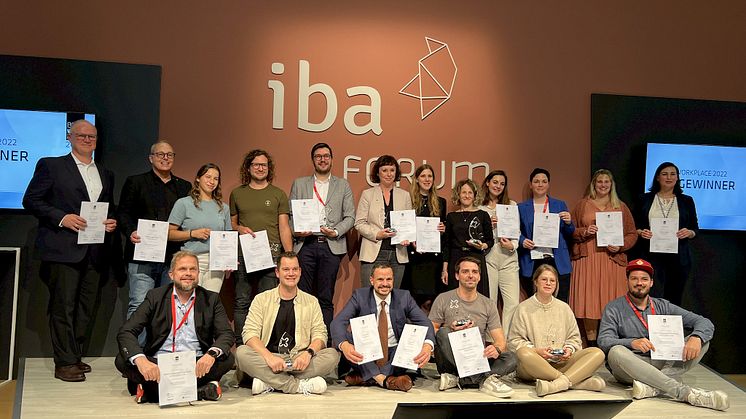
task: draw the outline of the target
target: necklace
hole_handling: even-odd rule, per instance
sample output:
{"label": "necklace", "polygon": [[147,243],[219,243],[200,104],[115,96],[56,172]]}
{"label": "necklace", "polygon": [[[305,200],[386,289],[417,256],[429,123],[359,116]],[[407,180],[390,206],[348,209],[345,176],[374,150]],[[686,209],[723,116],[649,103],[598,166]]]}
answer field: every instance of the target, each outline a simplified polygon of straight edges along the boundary
{"label": "necklace", "polygon": [[675,197],[665,201],[666,208],[664,208],[664,201],[660,196],[656,194],[657,201],[662,214],[664,218],[669,218],[670,213],[672,209],[674,201],[675,201]]}

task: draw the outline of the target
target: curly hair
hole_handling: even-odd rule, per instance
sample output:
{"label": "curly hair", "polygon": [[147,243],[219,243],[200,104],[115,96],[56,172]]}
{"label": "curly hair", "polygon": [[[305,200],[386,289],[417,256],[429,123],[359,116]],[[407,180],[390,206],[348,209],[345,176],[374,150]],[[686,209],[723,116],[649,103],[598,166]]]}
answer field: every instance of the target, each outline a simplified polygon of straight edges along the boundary
{"label": "curly hair", "polygon": [[[419,186],[416,180],[424,170],[430,170],[434,177],[435,173],[431,165],[424,163],[415,170],[414,177],[415,181],[410,184],[410,196],[414,207],[417,211],[422,205],[423,197],[419,190]],[[431,216],[440,216],[441,212],[440,204],[435,189],[434,181],[433,185],[428,192],[427,199],[427,203],[431,210]]]}
{"label": "curly hair", "polygon": [[379,170],[382,166],[389,166],[393,165],[396,169],[396,173],[394,181],[399,181],[401,176],[401,172],[399,164],[393,156],[389,155],[381,155],[376,161],[371,171],[370,177],[372,182],[377,184],[380,183]]}
{"label": "curly hair", "polygon": [[218,173],[218,180],[216,188],[211,192],[211,197],[218,206],[220,212],[224,211],[223,210],[221,184],[221,170],[215,163],[207,163],[200,167],[193,183],[190,195],[194,203],[195,207],[199,208],[200,196],[200,191],[198,179],[204,175],[209,169],[215,169]]}
{"label": "curly hair", "polygon": [[505,184],[503,190],[497,198],[497,204],[506,205],[510,205],[510,200],[508,190],[508,178],[506,173],[502,170],[493,170],[487,175],[482,183],[480,194],[482,195],[481,200],[482,205],[488,205],[491,199],[489,191],[489,185],[488,185],[495,176],[503,176],[505,180]]}
{"label": "curly hair", "polygon": [[259,156],[265,156],[268,161],[267,183],[272,183],[274,176],[274,168],[275,170],[274,162],[271,156],[267,151],[260,149],[255,149],[248,152],[245,156],[239,171],[239,173],[242,185],[246,185],[250,183],[251,180],[250,167],[254,159]]}
{"label": "curly hair", "polygon": [[472,190],[474,194],[474,198],[476,203],[477,193],[478,189],[476,183],[472,180],[467,178],[459,181],[457,183],[454,187],[451,192],[451,200],[452,204],[460,206],[460,191],[464,185],[468,185]]}

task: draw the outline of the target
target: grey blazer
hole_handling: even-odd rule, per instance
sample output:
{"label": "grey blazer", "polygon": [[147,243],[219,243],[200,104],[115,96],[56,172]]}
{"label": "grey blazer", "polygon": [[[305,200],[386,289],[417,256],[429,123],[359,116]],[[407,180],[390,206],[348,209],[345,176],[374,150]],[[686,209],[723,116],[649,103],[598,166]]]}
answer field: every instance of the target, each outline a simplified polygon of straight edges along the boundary
{"label": "grey blazer", "polygon": [[[327,203],[325,208],[327,220],[330,227],[337,230],[338,234],[337,238],[330,238],[327,243],[333,254],[342,255],[347,252],[346,233],[353,227],[355,219],[355,211],[353,193],[347,180],[331,175],[329,182],[329,188],[327,196]],[[314,175],[296,179],[292,184],[289,199],[315,199],[314,186]],[[300,250],[303,244],[303,240],[295,240],[294,249],[296,253]],[[290,222],[291,230],[293,229],[292,210],[291,205]]]}

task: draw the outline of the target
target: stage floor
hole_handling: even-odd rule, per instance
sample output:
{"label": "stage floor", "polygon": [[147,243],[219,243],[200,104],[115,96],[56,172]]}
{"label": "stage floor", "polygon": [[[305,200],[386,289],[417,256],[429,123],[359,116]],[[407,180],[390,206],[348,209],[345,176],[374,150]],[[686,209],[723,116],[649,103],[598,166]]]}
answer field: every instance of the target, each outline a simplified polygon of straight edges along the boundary
{"label": "stage floor", "polygon": [[[632,398],[629,389],[614,382],[609,373],[603,368],[598,371],[608,382],[607,389],[600,393],[576,390],[539,398],[531,385],[506,380],[516,391],[511,399],[497,399],[484,395],[476,389],[437,391],[438,379],[418,379],[409,393],[389,391],[377,388],[348,387],[343,383],[330,386],[326,394],[307,396],[276,393],[252,396],[249,389],[232,387],[235,382],[232,371],[223,378],[223,398],[217,402],[194,402],[192,406],[186,405],[159,408],[157,404],[137,405],[126,391],[126,383],[114,366],[113,358],[93,358],[85,360],[94,368],[83,383],[66,383],[53,378],[53,361],[47,358],[25,359],[25,365],[17,385],[16,411],[20,405],[21,418],[162,418],[238,417],[295,419],[302,418],[391,418],[398,403],[507,403],[531,401],[547,402],[554,401],[626,400]],[[725,412],[693,407],[683,403],[657,398],[634,401],[615,417],[620,418],[746,418],[746,394],[705,367],[698,366],[683,377],[685,382],[694,386],[725,391],[730,396],[730,409]],[[432,363],[424,373],[429,376],[435,374]]]}

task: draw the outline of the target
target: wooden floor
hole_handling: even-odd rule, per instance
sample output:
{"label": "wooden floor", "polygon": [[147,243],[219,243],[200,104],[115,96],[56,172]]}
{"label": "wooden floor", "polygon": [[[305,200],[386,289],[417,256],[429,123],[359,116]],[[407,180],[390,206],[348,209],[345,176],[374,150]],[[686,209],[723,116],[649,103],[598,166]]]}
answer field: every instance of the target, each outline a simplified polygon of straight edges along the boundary
{"label": "wooden floor", "polygon": [[[437,379],[418,379],[413,389],[407,393],[388,391],[377,388],[349,388],[344,383],[331,385],[325,394],[307,396],[276,393],[252,396],[249,389],[232,387],[235,383],[232,371],[223,378],[223,398],[217,402],[195,402],[192,406],[186,405],[160,408],[155,404],[137,405],[126,391],[125,379],[114,369],[113,358],[86,359],[92,365],[93,371],[84,383],[65,383],[53,378],[53,364],[51,359],[26,359],[22,377],[17,384],[22,387],[16,409],[20,406],[22,418],[166,418],[239,417],[292,419],[307,418],[390,418],[398,403],[436,403],[459,402],[479,403],[490,402],[573,400],[618,400],[631,398],[629,389],[613,382],[601,393],[574,390],[538,399],[531,385],[507,381],[516,391],[511,399],[497,399],[484,395],[476,389],[437,391]],[[729,395],[731,407],[727,412],[719,412],[661,398],[634,401],[619,414],[616,418],[746,418],[746,393],[703,366],[698,366],[683,377],[684,381],[693,386],[726,391]],[[612,380],[608,372],[602,368],[598,373],[608,380]],[[431,369],[426,369],[425,374],[429,376],[436,373]]]}

